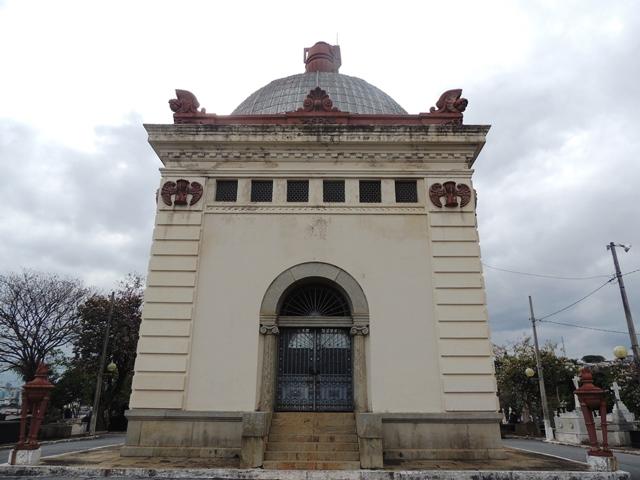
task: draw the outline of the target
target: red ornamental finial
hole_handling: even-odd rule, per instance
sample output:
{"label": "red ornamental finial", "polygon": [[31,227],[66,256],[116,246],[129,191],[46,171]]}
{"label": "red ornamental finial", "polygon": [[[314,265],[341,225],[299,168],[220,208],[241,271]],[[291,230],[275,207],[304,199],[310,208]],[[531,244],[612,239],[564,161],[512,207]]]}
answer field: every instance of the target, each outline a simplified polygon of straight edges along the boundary
{"label": "red ornamental finial", "polygon": [[325,42],[318,42],[310,48],[304,48],[304,60],[306,72],[326,72],[337,73],[341,65],[341,60],[340,47],[337,45],[331,45]]}

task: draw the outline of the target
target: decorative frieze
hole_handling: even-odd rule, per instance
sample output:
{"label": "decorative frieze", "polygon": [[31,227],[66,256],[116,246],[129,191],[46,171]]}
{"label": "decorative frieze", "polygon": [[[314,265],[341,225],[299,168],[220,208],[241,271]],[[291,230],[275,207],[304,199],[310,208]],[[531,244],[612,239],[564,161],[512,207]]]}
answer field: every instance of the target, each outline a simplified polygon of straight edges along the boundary
{"label": "decorative frieze", "polygon": [[374,152],[338,151],[334,152],[328,151],[285,151],[257,149],[255,150],[246,150],[241,152],[233,150],[201,151],[169,151],[161,152],[161,158],[174,161],[186,161],[190,162],[197,161],[236,161],[253,162],[276,161],[292,161],[308,159],[332,161],[339,159],[344,162],[382,161],[387,162],[415,162],[419,160],[427,162],[441,162],[445,163],[456,162],[467,163],[472,160],[473,154],[442,152]]}
{"label": "decorative frieze", "polygon": [[206,206],[206,213],[227,213],[234,214],[243,213],[247,214],[264,213],[280,214],[278,213],[301,214],[394,214],[426,215],[427,213],[424,207],[372,207],[344,206],[340,207],[326,206],[319,207],[315,206],[306,207],[302,206],[291,207],[283,206],[241,205],[226,205],[222,206]]}

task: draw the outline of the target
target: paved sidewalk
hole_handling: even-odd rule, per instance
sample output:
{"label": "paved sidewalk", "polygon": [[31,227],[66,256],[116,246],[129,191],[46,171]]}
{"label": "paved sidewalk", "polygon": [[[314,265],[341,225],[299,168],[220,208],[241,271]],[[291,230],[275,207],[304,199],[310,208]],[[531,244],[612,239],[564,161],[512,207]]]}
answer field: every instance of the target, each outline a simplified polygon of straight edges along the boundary
{"label": "paved sidewalk", "polygon": [[[119,455],[120,447],[107,447],[44,458],[41,463],[50,466],[72,466],[108,469],[121,468],[165,469],[222,468],[236,469],[240,467],[239,459],[189,458],[123,457]],[[507,458],[502,460],[473,460],[467,461],[445,460],[421,461],[397,461],[386,465],[384,470],[484,470],[521,471],[525,470],[540,471],[546,470],[583,472],[588,470],[586,464],[534,453],[529,453],[506,448]]]}

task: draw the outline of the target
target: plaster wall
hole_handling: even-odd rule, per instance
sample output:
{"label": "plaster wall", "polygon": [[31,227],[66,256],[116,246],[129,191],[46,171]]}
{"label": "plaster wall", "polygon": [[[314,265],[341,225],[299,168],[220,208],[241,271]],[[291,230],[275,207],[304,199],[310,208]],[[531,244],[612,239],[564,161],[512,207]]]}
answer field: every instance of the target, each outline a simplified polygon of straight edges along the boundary
{"label": "plaster wall", "polygon": [[376,411],[440,411],[442,407],[439,383],[437,332],[431,306],[431,269],[427,238],[427,218],[423,215],[329,215],[230,214],[205,216],[201,253],[197,306],[195,312],[186,408],[190,410],[251,410],[255,408],[259,353],[258,315],[262,298],[269,285],[278,274],[296,264],[313,261],[331,263],[349,272],[361,285],[369,302],[371,332],[369,338],[369,378],[371,406]]}

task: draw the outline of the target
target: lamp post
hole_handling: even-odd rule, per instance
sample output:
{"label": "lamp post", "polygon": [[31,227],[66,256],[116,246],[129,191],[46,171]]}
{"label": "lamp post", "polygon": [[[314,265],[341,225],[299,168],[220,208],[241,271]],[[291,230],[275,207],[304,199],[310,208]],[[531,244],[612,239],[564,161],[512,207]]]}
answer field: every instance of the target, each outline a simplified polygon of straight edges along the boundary
{"label": "lamp post", "polygon": [[636,367],[640,368],[640,351],[633,321],[631,311],[627,297],[623,279],[620,269],[616,251],[616,247],[622,247],[626,253],[630,250],[631,245],[617,244],[611,242],[607,245],[607,249],[611,251],[612,255],[618,283],[620,291],[628,329],[631,342],[631,347]]}
{"label": "lamp post", "polygon": [[95,435],[96,430],[97,418],[99,411],[100,400],[103,380],[103,375],[105,368],[105,363],[109,337],[110,331],[114,308],[114,294],[112,291],[110,299],[110,305],[106,328],[103,340],[102,352],[100,359],[98,373],[96,381],[96,388],[93,406],[89,428],[89,435]]}
{"label": "lamp post", "polygon": [[535,318],[531,296],[529,296],[529,303],[533,333],[535,353],[537,372],[543,415],[543,419],[545,431],[545,436],[547,441],[554,441],[554,434],[549,413],[546,393],[544,381],[543,371],[537,335],[536,324],[537,319]]}

